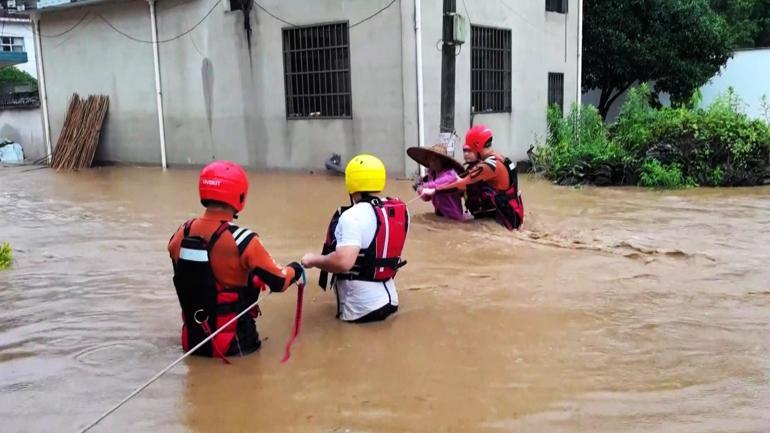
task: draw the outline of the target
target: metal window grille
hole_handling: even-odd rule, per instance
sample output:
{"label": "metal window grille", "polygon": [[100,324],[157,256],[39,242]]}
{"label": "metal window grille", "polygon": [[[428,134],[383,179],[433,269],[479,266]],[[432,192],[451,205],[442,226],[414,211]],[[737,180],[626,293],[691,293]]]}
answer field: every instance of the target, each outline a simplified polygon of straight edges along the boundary
{"label": "metal window grille", "polygon": [[564,109],[563,105],[564,103],[564,73],[548,73],[548,106],[558,105],[563,115]]}
{"label": "metal window grille", "polygon": [[229,0],[229,6],[228,11],[234,12],[235,11],[239,11],[243,10],[244,2],[246,0]]}
{"label": "metal window grille", "polygon": [[471,112],[476,113],[511,112],[511,30],[477,26],[471,26]]}
{"label": "metal window grille", "polygon": [[568,9],[568,0],[546,0],[546,11],[561,13],[567,13]]}
{"label": "metal window grille", "polygon": [[352,118],[349,42],[349,30],[347,22],[311,26],[284,28],[283,34],[286,110],[287,119],[328,118]]}
{"label": "metal window grille", "polygon": [[24,39],[21,37],[0,37],[0,50],[6,52],[24,52],[25,50]]}

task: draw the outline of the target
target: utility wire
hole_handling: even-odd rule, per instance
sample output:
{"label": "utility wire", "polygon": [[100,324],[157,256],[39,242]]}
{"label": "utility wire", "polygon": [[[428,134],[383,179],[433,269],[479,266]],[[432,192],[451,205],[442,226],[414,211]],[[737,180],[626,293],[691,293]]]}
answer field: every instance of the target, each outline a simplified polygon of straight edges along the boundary
{"label": "utility wire", "polygon": [[[208,11],[194,26],[178,35],[170,38],[156,41],[159,43],[168,43],[179,39],[192,32],[204,22],[213,12],[222,0],[217,0]],[[132,41],[151,44],[153,40],[144,40],[131,35],[119,29],[106,18],[100,14],[95,15],[114,31]],[[42,37],[49,38],[57,38],[63,36],[79,27],[90,14],[90,12],[86,12],[73,26],[59,33],[50,35],[41,34]],[[353,28],[362,24],[372,19],[389,8],[396,3],[396,0],[392,0],[389,4],[363,19],[350,25],[349,28]],[[254,3],[257,7],[276,20],[293,27],[299,26],[286,20],[276,15],[263,6],[255,0]]]}
{"label": "utility wire", "polygon": [[76,29],[85,19],[87,17],[90,15],[90,12],[86,12],[73,26],[59,33],[51,35],[42,34],[42,31],[40,35],[40,36],[46,38],[57,38],[62,36]]}
{"label": "utility wire", "polygon": [[351,28],[355,27],[375,17],[392,6],[396,1],[397,0],[392,0],[389,4],[384,7],[366,18],[363,19],[349,26]]}
{"label": "utility wire", "polygon": [[[183,37],[195,30],[199,26],[210,16],[222,0],[217,0],[203,17],[193,26],[191,28],[180,34],[171,38],[156,41],[159,43],[166,43],[174,41]],[[114,25],[101,15],[96,16],[116,32],[129,39],[136,42],[153,44],[153,40],[145,40],[137,38],[122,31],[116,27]]]}

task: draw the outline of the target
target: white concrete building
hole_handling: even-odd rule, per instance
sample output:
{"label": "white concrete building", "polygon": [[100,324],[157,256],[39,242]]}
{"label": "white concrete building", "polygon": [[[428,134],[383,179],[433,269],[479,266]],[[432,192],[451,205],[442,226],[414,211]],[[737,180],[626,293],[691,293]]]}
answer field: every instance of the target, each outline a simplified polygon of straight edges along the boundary
{"label": "white concrete building", "polygon": [[[35,88],[27,89],[16,87],[0,89],[4,92],[24,92],[14,94],[0,93],[0,139],[7,139],[21,144],[27,159],[36,159],[46,155],[45,150],[42,123],[38,97],[34,94]],[[0,10],[0,67],[13,66],[37,78],[37,72],[34,40],[31,21],[27,16],[15,11]],[[3,6],[8,6],[8,2],[3,2]]]}
{"label": "white concrete building", "polygon": [[[39,25],[48,119],[53,145],[63,123],[70,94],[104,94],[110,97],[110,112],[97,159],[135,163],[202,164],[214,158],[228,158],[254,168],[317,169],[330,154],[339,153],[346,159],[361,151],[380,155],[394,175],[410,174],[417,166],[405,156],[405,149],[418,144],[423,127],[426,146],[438,138],[440,113],[442,0],[260,0],[244,13],[240,0],[160,0],[153,4],[142,0],[96,0],[74,3],[46,0],[33,17]],[[486,123],[496,131],[495,147],[514,158],[525,158],[526,149],[546,132],[546,110],[549,100],[568,106],[579,98],[579,1],[458,0],[456,11],[467,18],[467,42],[456,48],[455,129],[461,137],[472,123]],[[420,126],[420,109],[425,115]],[[157,25],[157,45],[153,43]]]}
{"label": "white concrete building", "polygon": [[4,11],[0,11],[0,53],[26,53],[26,62],[15,64],[17,68],[28,73],[34,77],[37,77],[35,49],[31,21],[27,16],[19,14],[11,14]]}

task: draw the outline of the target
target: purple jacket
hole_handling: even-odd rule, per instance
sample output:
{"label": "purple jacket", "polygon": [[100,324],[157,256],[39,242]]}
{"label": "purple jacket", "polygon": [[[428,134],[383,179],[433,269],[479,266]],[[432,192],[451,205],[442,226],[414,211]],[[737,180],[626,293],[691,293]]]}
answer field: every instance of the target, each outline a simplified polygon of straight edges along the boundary
{"label": "purple jacket", "polygon": [[[462,199],[463,195],[462,192],[454,192],[456,193],[439,194],[435,194],[432,199],[433,205],[437,212],[451,219],[462,221],[466,220],[467,218],[463,211]],[[423,188],[427,188],[434,189],[439,186],[449,184],[459,179],[458,174],[452,168],[439,173],[432,171],[428,173],[427,180],[422,185]]]}

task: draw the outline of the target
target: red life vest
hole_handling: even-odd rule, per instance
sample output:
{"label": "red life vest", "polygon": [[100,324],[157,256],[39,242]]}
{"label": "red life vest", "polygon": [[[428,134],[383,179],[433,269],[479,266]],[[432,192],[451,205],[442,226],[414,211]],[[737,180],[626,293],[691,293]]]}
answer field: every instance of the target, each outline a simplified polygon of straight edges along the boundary
{"label": "red life vest", "polygon": [[511,160],[498,154],[494,155],[479,163],[485,163],[494,169],[498,169],[498,161],[502,161],[504,167],[508,173],[508,184],[506,189],[502,190],[497,189],[487,182],[481,182],[469,185],[466,190],[465,199],[466,207],[475,218],[482,218],[493,217],[509,230],[518,229],[524,221],[524,210],[522,198],[518,186],[518,177],[515,163]]}
{"label": "red life vest", "polygon": [[[202,236],[190,236],[190,229],[194,220],[190,220],[184,224],[184,237],[181,243],[178,260],[174,264],[174,283],[182,311],[183,321],[182,345],[185,351],[200,343],[209,335],[256,301],[263,284],[256,276],[250,276],[248,287],[226,287],[217,281],[214,275],[210,260],[210,254],[215,244],[220,240],[232,244],[232,248],[242,252],[254,235],[239,237],[238,243],[232,234],[244,230],[223,221],[207,242]],[[193,354],[203,356],[225,356],[246,354],[258,350],[261,344],[256,328],[255,318],[259,311],[255,309],[251,314],[246,314],[199,349]]]}
{"label": "red life vest", "polygon": [[[366,196],[360,201],[371,204],[377,220],[377,227],[374,238],[368,247],[362,249],[353,267],[348,273],[334,274],[333,278],[338,279],[384,282],[394,278],[399,269],[407,263],[400,258],[405,242],[409,224],[409,216],[406,204],[398,198],[388,198],[384,200],[371,196]],[[333,216],[328,227],[326,239],[321,253],[325,255],[335,251],[337,241],[334,234],[341,215],[353,206],[340,207]],[[319,285],[326,290],[328,275],[325,271],[320,273]]]}
{"label": "red life vest", "polygon": [[524,210],[522,198],[518,186],[518,179],[516,163],[507,157],[503,159],[503,163],[509,175],[509,185],[507,190],[497,192],[494,197],[494,202],[499,214],[501,222],[510,230],[517,229],[523,224],[524,214]]}

